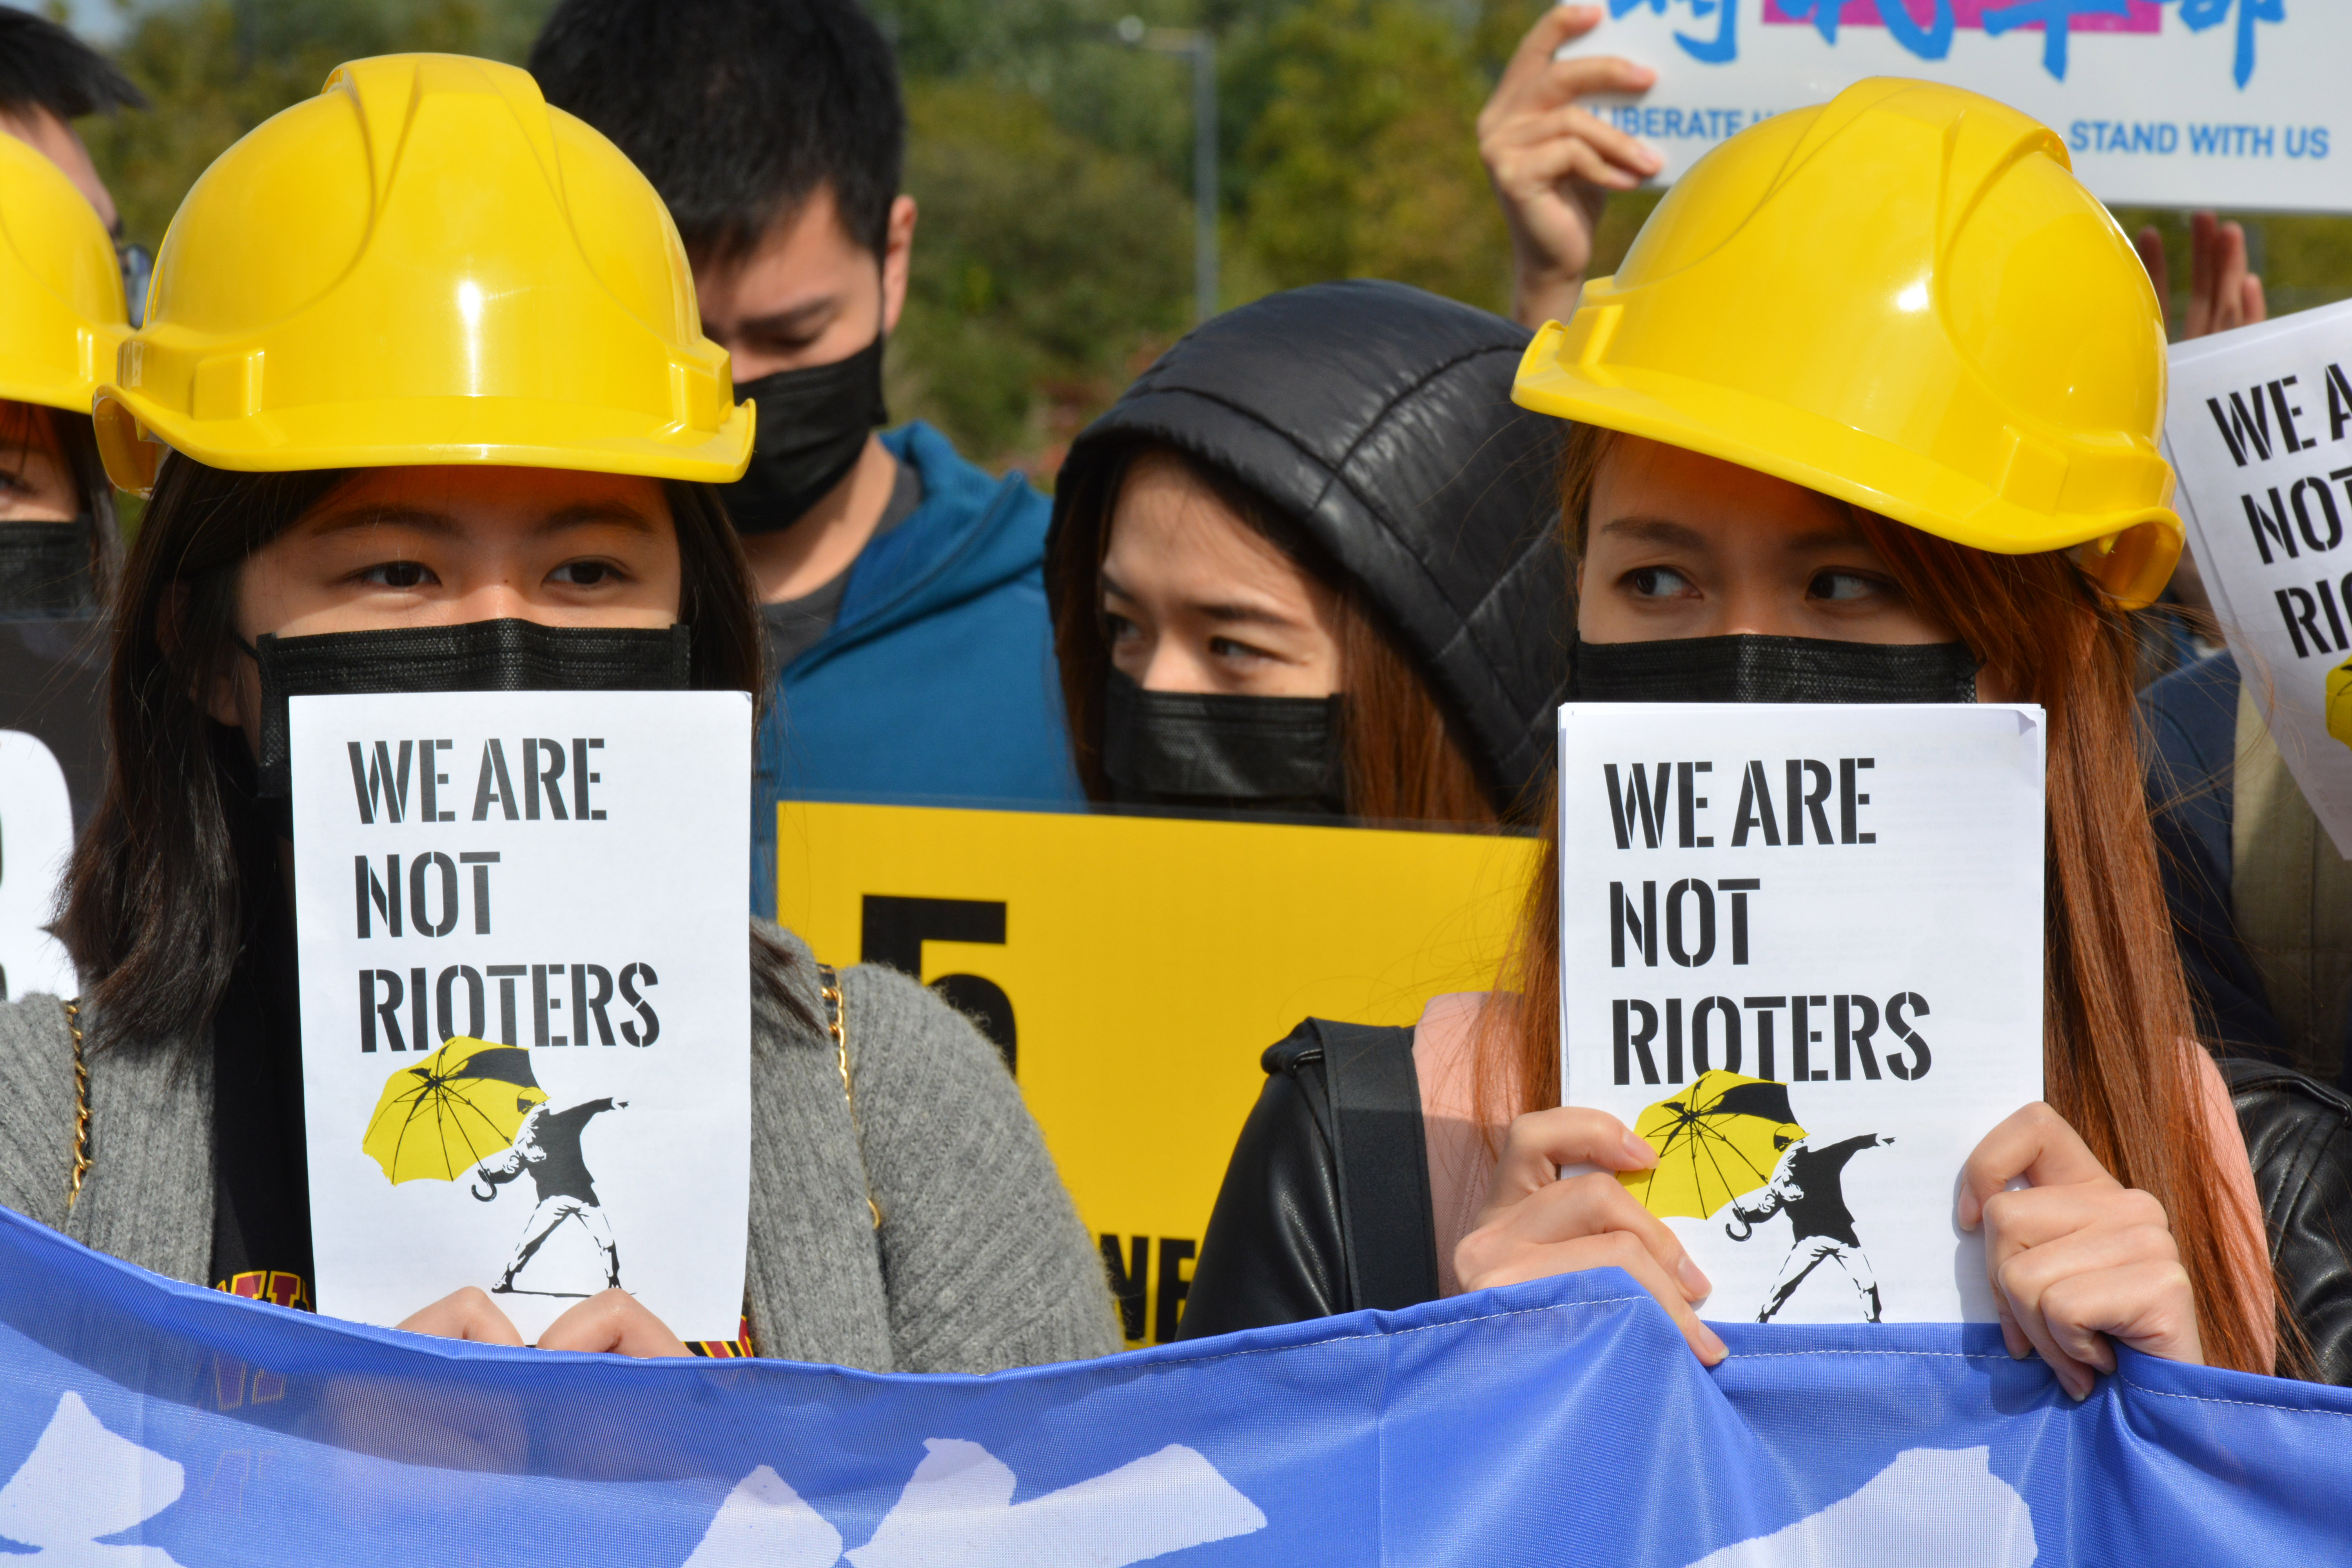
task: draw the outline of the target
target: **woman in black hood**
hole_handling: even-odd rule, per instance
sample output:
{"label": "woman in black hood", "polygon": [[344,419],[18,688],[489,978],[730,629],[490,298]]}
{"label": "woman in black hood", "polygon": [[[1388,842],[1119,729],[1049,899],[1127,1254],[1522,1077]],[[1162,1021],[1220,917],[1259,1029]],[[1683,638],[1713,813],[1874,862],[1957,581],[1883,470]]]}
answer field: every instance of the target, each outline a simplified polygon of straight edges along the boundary
{"label": "woman in black hood", "polygon": [[1511,405],[1511,381],[1530,334],[1507,320],[1398,283],[1350,280],[1277,293],[1206,322],[1169,351],[1076,439],[1059,474],[1045,568],[1059,668],[1078,772],[1091,799],[1125,803],[1483,824],[1525,820],[1550,763],[1551,716],[1566,681],[1572,606],[1558,521],[1558,426]]}

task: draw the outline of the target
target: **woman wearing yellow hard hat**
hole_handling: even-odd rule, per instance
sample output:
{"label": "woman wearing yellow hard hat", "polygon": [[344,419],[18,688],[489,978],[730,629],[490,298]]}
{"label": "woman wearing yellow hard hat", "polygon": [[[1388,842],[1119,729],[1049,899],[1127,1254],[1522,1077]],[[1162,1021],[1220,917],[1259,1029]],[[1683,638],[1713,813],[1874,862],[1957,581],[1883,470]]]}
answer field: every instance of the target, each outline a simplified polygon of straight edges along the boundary
{"label": "woman wearing yellow hard hat", "polygon": [[129,331],[118,252],[89,200],[50,160],[21,139],[0,133],[0,617],[88,613],[103,598],[119,549],[111,494],[93,437],[89,409],[98,381],[111,370],[117,347]]}
{"label": "woman wearing yellow hard hat", "polygon": [[[2011,1351],[2038,1350],[2077,1398],[2114,1363],[2111,1337],[2158,1355],[2266,1372],[2278,1363],[2274,1286],[2253,1170],[2223,1081],[2200,1047],[2172,942],[2134,747],[2131,611],[2160,591],[2181,548],[2170,472],[2158,447],[2167,363],[2161,312],[2130,243],[2073,174],[2058,137],[2003,105],[1950,87],[1879,79],[1745,132],[1700,162],[1661,203],[1615,277],[1591,283],[1573,319],[1538,333],[1514,394],[1523,405],[1579,422],[1566,459],[1564,519],[1578,563],[1576,696],[1586,700],[2033,701],[2049,710],[2047,1103],[2023,1108],[1986,1138],[1967,1166],[1957,1220],[1984,1227]],[[1534,887],[1507,991],[1440,1000],[1393,1044],[1416,1068],[1431,1179],[1430,1293],[1618,1264],[1646,1284],[1709,1363],[1724,1349],[1693,1310],[1709,1289],[1671,1233],[1608,1176],[1559,1183],[1559,1166],[1644,1169],[1654,1158],[1611,1116],[1559,1106],[1557,843]],[[1358,1264],[1328,1269],[1295,1242],[1273,1247],[1252,1194],[1283,1188],[1281,1142],[1301,1143],[1277,1082],[1244,1135],[1190,1292],[1188,1333],[1276,1320],[1304,1300],[1345,1310]]]}
{"label": "woman wearing yellow hard hat", "polygon": [[[70,867],[61,931],[86,988],[77,1007],[36,995],[0,1009],[0,1067],[22,1090],[0,1099],[0,1202],[164,1275],[304,1301],[310,1258],[292,922],[283,883],[286,698],[322,690],[475,690],[515,686],[762,690],[760,636],[743,558],[710,488],[743,470],[753,412],[733,402],[727,356],[700,335],[687,259],[656,192],[600,134],[543,103],[528,74],[487,61],[419,55],[358,61],[227,151],[193,188],[161,248],[148,319],[96,395],[100,442],[117,481],[152,495],[120,595],[110,680],[111,763],[103,799]],[[754,1005],[748,1331],[758,1352],[879,1369],[971,1371],[1108,1352],[1119,1342],[1098,1262],[992,1045],[929,993],[887,970],[849,968],[828,996],[804,945],[770,926],[748,934]],[[541,1345],[682,1354],[680,1342],[624,1291],[605,1290],[557,1321]],[[412,1330],[514,1342],[516,1331],[487,1294],[472,1290],[418,1307]],[[831,1000],[845,1023],[856,1115],[824,1024]]]}

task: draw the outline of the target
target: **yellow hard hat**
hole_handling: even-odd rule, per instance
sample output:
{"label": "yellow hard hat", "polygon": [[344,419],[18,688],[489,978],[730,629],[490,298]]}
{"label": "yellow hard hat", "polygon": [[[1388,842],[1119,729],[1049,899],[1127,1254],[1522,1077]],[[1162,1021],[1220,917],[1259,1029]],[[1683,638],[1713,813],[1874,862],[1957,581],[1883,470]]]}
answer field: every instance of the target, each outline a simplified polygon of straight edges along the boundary
{"label": "yellow hard hat", "polygon": [[87,198],[46,156],[17,138],[0,133],[0,397],[88,414],[97,383],[112,370],[118,346],[129,331],[120,267],[112,241]]}
{"label": "yellow hard hat", "polygon": [[2084,571],[2125,608],[2145,605],[2164,588],[2182,547],[2172,473],[2158,449],[2168,370],[2163,317],[2144,268],[2111,216],[2074,177],[2064,145],[2047,127],[1991,100],[1949,86],[1882,78],[1853,85],[1827,105],[1777,116],[1740,133],[1699,161],[1659,205],[1614,277],[1592,280],[1570,324],[1549,323],[1526,350],[1514,391],[1521,405],[1717,457],[1816,490],[1966,546],[2007,554],[2073,549]]}
{"label": "yellow hard hat", "polygon": [[728,355],[702,336],[688,264],[673,223],[650,184],[605,137],[545,101],[525,70],[457,56],[405,55],[353,61],[333,71],[319,96],[277,114],[230,148],[198,180],[173,219],[157,259],[149,313],[95,400],[100,447],[116,484],[150,489],[161,443],[210,466],[246,472],[473,462],[723,482],[740,477],[751,450],[752,408],[735,405]]}

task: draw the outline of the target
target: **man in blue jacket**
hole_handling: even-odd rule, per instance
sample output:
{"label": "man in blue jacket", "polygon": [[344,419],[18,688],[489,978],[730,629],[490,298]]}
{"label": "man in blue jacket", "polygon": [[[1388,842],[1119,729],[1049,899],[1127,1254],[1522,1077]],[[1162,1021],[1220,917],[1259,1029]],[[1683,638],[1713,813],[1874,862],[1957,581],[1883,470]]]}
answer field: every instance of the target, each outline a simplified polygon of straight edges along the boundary
{"label": "man in blue jacket", "polygon": [[756,748],[754,909],[772,914],[775,801],[791,797],[1040,805],[1081,799],[1068,754],[1040,570],[1049,503],[1017,476],[993,479],[919,422],[883,433],[882,350],[905,300],[917,205],[898,189],[906,128],[895,62],[886,40],[854,0],[563,0],[530,58],[546,98],[610,136],[662,192],[691,257],[704,331],[731,353],[738,396],[757,403],[755,457],[726,498],[759,584],[779,686]]}

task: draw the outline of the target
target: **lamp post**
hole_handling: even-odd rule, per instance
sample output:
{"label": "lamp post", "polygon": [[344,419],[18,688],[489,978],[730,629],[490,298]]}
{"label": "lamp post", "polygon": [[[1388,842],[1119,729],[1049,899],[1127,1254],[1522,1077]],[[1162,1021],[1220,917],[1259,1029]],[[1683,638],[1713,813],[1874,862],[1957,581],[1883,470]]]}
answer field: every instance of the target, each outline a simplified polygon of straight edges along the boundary
{"label": "lamp post", "polygon": [[1125,44],[1165,54],[1189,56],[1193,64],[1195,131],[1194,146],[1194,177],[1196,216],[1195,290],[1197,321],[1204,321],[1217,313],[1219,287],[1216,66],[1213,36],[1205,29],[1176,29],[1147,26],[1139,16],[1129,16],[1118,24],[1118,35]]}

